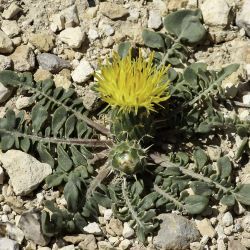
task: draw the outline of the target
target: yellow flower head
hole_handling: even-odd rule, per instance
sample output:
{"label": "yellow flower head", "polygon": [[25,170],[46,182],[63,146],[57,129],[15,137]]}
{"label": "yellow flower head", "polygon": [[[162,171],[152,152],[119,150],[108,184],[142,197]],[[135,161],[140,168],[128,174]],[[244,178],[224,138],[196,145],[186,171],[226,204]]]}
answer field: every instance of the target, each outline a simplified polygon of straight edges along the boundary
{"label": "yellow flower head", "polygon": [[136,113],[140,107],[144,107],[148,113],[151,111],[155,111],[154,105],[166,100],[170,97],[168,90],[169,85],[169,81],[166,80],[166,74],[168,70],[168,67],[163,67],[160,69],[153,65],[154,53],[151,53],[147,61],[142,56],[141,50],[139,53],[139,57],[135,59],[131,57],[131,50],[126,57],[122,58],[116,53],[113,54],[112,62],[108,62],[107,64],[100,67],[100,72],[95,74],[97,81],[97,90],[100,94],[101,99],[108,103],[112,107],[118,107],[120,111],[128,112],[133,111]]}

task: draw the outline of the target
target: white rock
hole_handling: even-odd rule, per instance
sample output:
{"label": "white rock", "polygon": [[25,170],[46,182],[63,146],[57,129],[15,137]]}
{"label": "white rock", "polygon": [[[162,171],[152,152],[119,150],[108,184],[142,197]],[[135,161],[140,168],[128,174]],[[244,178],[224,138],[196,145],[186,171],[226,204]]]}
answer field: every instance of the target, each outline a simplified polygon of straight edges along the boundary
{"label": "white rock", "polygon": [[226,250],[227,248],[225,244],[223,239],[218,239],[217,242],[217,250]]}
{"label": "white rock", "polygon": [[216,232],[215,230],[211,224],[211,223],[208,218],[207,220],[206,218],[202,220],[195,220],[195,222],[199,231],[202,236],[209,236],[211,239],[215,236]]}
{"label": "white rock", "polygon": [[11,68],[11,60],[10,58],[6,56],[0,55],[0,71],[5,70]]}
{"label": "white rock", "polygon": [[130,227],[129,223],[125,222],[124,225],[123,231],[122,234],[124,238],[129,238],[133,236],[135,232],[134,233],[134,229]]}
{"label": "white rock", "polygon": [[104,219],[107,221],[109,221],[112,217],[113,214],[112,209],[106,209],[104,212]]}
{"label": "white rock", "polygon": [[2,167],[0,167],[0,185],[3,185],[4,181],[4,172]]}
{"label": "white rock", "polygon": [[11,20],[3,20],[2,23],[1,29],[11,38],[18,35],[20,32],[21,31],[15,20],[9,21]]}
{"label": "white rock", "polygon": [[61,15],[64,16],[65,20],[65,26],[66,28],[71,27],[77,26],[79,23],[79,19],[76,6],[74,5],[72,6],[71,6],[67,8],[60,12]]}
{"label": "white rock", "polygon": [[80,27],[77,27],[73,28],[66,28],[65,30],[61,31],[58,37],[59,39],[60,40],[65,43],[71,48],[77,48],[81,47],[83,40],[84,42],[85,37],[85,33],[81,31],[81,29]]}
{"label": "white rock", "polygon": [[77,83],[83,83],[89,79],[92,75],[94,72],[94,70],[90,64],[86,59],[82,59],[79,64],[71,74],[73,81]]}
{"label": "white rock", "polygon": [[5,214],[1,216],[1,221],[4,223],[9,221],[8,216]]}
{"label": "white rock", "polygon": [[11,53],[14,49],[13,44],[11,40],[4,32],[0,30],[0,53],[5,54]]}
{"label": "white rock", "polygon": [[52,16],[52,23],[50,25],[50,29],[54,32],[60,31],[64,29],[65,27],[65,17],[63,15],[59,14],[56,14]]}
{"label": "white rock", "polygon": [[227,212],[223,215],[222,220],[223,225],[227,227],[232,225],[233,223],[233,217],[231,213],[229,212]]}
{"label": "white rock", "polygon": [[18,13],[22,11],[22,10],[17,4],[13,2],[7,9],[3,12],[2,17],[6,19],[11,19],[15,17]]}
{"label": "white rock", "polygon": [[65,246],[61,248],[58,249],[60,250],[75,250],[75,249],[74,245],[69,245]]}
{"label": "white rock", "polygon": [[4,102],[8,99],[11,94],[12,91],[7,88],[1,83],[0,84],[0,103]]}
{"label": "white rock", "polygon": [[0,238],[0,249],[3,250],[19,250],[19,246],[17,242],[7,238]]}
{"label": "white rock", "polygon": [[0,155],[0,160],[3,164],[3,167],[7,172],[10,178],[11,183],[14,191],[16,195],[26,195],[33,191],[44,179],[46,177],[52,173],[51,166],[45,163],[40,162],[30,155],[18,150],[8,150],[7,152]]}
{"label": "white rock", "polygon": [[250,10],[250,0],[245,0],[240,12],[237,13],[236,20],[236,25],[240,27],[240,28],[244,28],[244,29],[249,37],[250,35],[250,14],[249,16]]}
{"label": "white rock", "polygon": [[246,93],[248,94],[243,95],[242,100],[244,104],[249,105],[250,105],[250,93]]}
{"label": "white rock", "polygon": [[205,24],[209,25],[210,26],[219,26],[223,28],[224,28],[228,25],[229,21],[229,16],[231,8],[228,4],[226,0],[205,0],[201,7],[200,7],[202,11],[203,17]]}
{"label": "white rock", "polygon": [[98,224],[95,222],[91,223],[90,223],[82,229],[84,230],[84,231],[90,234],[99,235],[103,232],[102,231]]}
{"label": "white rock", "polygon": [[20,244],[21,244],[24,238],[24,234],[22,230],[15,225],[10,223],[6,223],[5,226],[6,224],[6,236],[7,236],[12,239],[16,241]]}
{"label": "white rock", "polygon": [[242,227],[245,231],[250,233],[250,214],[248,214],[244,216],[242,222]]}
{"label": "white rock", "polygon": [[29,97],[23,96],[19,96],[17,99],[15,104],[17,109],[20,110],[27,107],[31,105],[30,100],[32,99]]}
{"label": "white rock", "polygon": [[123,239],[119,245],[119,249],[120,248],[123,250],[124,250],[128,249],[131,245],[132,244],[130,240],[126,239],[124,239],[124,241]]}
{"label": "white rock", "polygon": [[96,40],[99,36],[98,32],[94,29],[89,29],[88,34],[88,38],[92,41]]}
{"label": "white rock", "polygon": [[115,32],[114,28],[110,25],[108,24],[102,24],[100,21],[100,25],[98,27],[104,35],[109,36],[113,35]]}
{"label": "white rock", "polygon": [[154,29],[159,29],[162,23],[161,16],[161,14],[159,10],[152,10],[150,11],[149,12],[148,27]]}
{"label": "white rock", "polygon": [[5,204],[2,206],[2,209],[5,214],[9,214],[11,211],[11,209],[9,205]]}
{"label": "white rock", "polygon": [[138,21],[138,20],[140,16],[140,14],[139,9],[135,8],[133,8],[129,10],[129,15],[128,20],[131,21],[135,22]]}

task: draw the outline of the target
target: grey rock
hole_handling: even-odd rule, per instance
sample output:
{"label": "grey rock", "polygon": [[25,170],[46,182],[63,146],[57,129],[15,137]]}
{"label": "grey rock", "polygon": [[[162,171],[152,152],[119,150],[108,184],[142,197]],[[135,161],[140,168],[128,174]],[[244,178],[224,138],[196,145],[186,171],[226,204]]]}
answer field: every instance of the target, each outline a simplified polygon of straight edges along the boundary
{"label": "grey rock", "polygon": [[202,11],[203,17],[205,24],[209,25],[210,26],[218,26],[224,28],[229,24],[230,20],[229,21],[231,7],[229,5],[226,0],[205,0],[201,7],[200,7]]}
{"label": "grey rock", "polygon": [[43,53],[39,55],[38,54],[37,58],[39,65],[42,69],[47,70],[53,73],[57,73],[63,69],[66,68],[71,68],[71,67],[70,63],[63,59],[53,54],[47,53]]}
{"label": "grey rock", "polygon": [[35,66],[35,56],[33,51],[29,46],[25,45],[20,45],[22,46],[17,47],[13,54],[12,53],[10,57],[12,60],[14,65],[14,69],[21,72],[28,71],[32,70]]}
{"label": "grey rock", "polygon": [[2,17],[6,19],[10,19],[15,18],[17,14],[19,14],[22,10],[17,4],[13,2],[14,3],[11,3],[9,7],[3,12]]}
{"label": "grey rock", "polygon": [[249,17],[250,9],[250,0],[245,0],[240,12],[237,13],[236,18],[236,25],[239,27],[244,29],[248,36],[250,36],[250,15]]}
{"label": "grey rock", "polygon": [[71,28],[66,28],[65,30],[61,31],[59,35],[58,36],[59,40],[60,40],[65,43],[71,48],[80,48],[82,44],[85,39],[85,34],[81,29],[80,27],[74,27],[76,28],[69,27]]}
{"label": "grey rock", "polygon": [[228,250],[247,250],[247,248],[241,244],[240,240],[229,240],[228,245]]}
{"label": "grey rock", "polygon": [[0,55],[0,71],[8,69],[12,68],[11,67],[12,62],[10,58],[6,56]]}
{"label": "grey rock", "polygon": [[113,218],[112,217],[109,223],[109,226],[112,231],[118,236],[121,236],[123,231],[123,225],[121,221],[117,219]]}
{"label": "grey rock", "polygon": [[14,191],[16,195],[26,195],[32,192],[48,175],[52,173],[51,166],[45,163],[40,162],[30,155],[18,150],[8,150],[7,152],[0,155],[0,160],[3,164],[3,167],[7,172],[10,178],[11,183]]}
{"label": "grey rock", "polygon": [[7,238],[0,238],[0,250],[19,250],[19,244],[17,242]]}
{"label": "grey rock", "polygon": [[181,216],[174,214],[162,214],[157,217],[162,221],[160,224],[160,228],[157,234],[153,239],[153,243],[157,249],[166,250],[177,250],[186,249],[188,248],[190,243],[199,240],[199,233],[194,224],[185,218]]}
{"label": "grey rock", "polygon": [[79,23],[79,19],[76,6],[74,5],[72,6],[71,6],[67,8],[60,12],[61,15],[64,16],[65,20],[65,24],[64,24],[66,28],[70,27],[74,27],[78,25]]}
{"label": "grey rock", "polygon": [[152,10],[150,11],[149,12],[148,27],[154,29],[159,29],[162,23],[161,16],[161,14],[159,10]]}
{"label": "grey rock", "polygon": [[11,40],[4,32],[0,30],[0,53],[5,54],[7,54],[13,52],[14,49],[13,44]]}
{"label": "grey rock", "polygon": [[6,101],[10,96],[12,92],[11,90],[7,88],[1,83],[0,84],[0,103],[2,103]]}
{"label": "grey rock", "polygon": [[3,20],[2,23],[1,29],[11,38],[17,36],[20,32],[21,31],[16,21],[14,20]]}
{"label": "grey rock", "polygon": [[40,222],[40,216],[38,213],[34,212],[26,212],[22,214],[18,224],[18,226],[24,233],[26,240],[31,240],[35,243],[41,246],[45,246],[49,243],[50,239],[47,237],[43,235]]}

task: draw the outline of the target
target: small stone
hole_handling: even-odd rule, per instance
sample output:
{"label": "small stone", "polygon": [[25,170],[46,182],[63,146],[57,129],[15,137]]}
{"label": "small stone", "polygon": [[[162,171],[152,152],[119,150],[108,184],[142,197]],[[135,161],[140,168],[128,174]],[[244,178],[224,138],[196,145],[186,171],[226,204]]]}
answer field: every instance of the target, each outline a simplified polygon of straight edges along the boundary
{"label": "small stone", "polygon": [[250,19],[249,15],[250,9],[250,0],[245,0],[243,3],[242,8],[241,6],[241,11],[237,13],[236,18],[236,25],[239,27],[244,29],[248,36],[250,36]]}
{"label": "small stone", "polygon": [[222,151],[220,147],[216,146],[209,146],[207,147],[207,151],[209,158],[213,161],[217,161],[221,155]]}
{"label": "small stone", "polygon": [[210,219],[205,219],[201,220],[195,220],[195,222],[199,231],[203,237],[204,236],[206,235],[208,236],[212,239],[216,235],[216,231],[215,230],[212,226],[210,221],[208,220]]}
{"label": "small stone", "polygon": [[148,27],[154,29],[159,29],[162,23],[161,16],[161,14],[159,10],[152,10],[150,11],[149,12]]}
{"label": "small stone", "polygon": [[114,246],[118,245],[120,241],[119,240],[117,236],[113,237],[115,236],[112,236],[108,238],[109,242]]}
{"label": "small stone", "polygon": [[125,8],[118,4],[107,2],[101,2],[100,5],[99,9],[102,14],[107,17],[113,20],[115,20],[128,16],[129,12]]}
{"label": "small stone", "polygon": [[6,56],[0,55],[0,71],[8,69],[12,68],[11,67],[12,62],[10,58]]}
{"label": "small stone", "polygon": [[12,60],[14,65],[14,69],[21,72],[28,71],[32,70],[35,66],[35,56],[33,51],[29,46],[25,45],[19,45],[21,46],[17,47],[13,54],[12,53],[10,57]]}
{"label": "small stone", "polygon": [[[224,227],[223,229],[222,225],[218,224],[215,228],[215,230],[217,233],[217,238],[220,239],[225,239],[226,237],[226,235],[224,233]],[[210,235],[209,237],[211,238]]]}
{"label": "small stone", "polygon": [[44,247],[38,246],[37,250],[51,250],[51,248],[49,247]]}
{"label": "small stone", "polygon": [[12,21],[8,20],[4,20],[3,19],[1,28],[8,36],[8,37],[12,38],[18,35],[20,32],[21,31],[16,21],[14,20]]}
{"label": "small stone", "polygon": [[19,244],[17,242],[7,238],[0,238],[0,247],[1,247],[0,249],[3,250],[19,250]]}
{"label": "small stone", "polygon": [[71,82],[68,78],[68,77],[65,76],[60,74],[56,74],[58,75],[54,75],[54,82],[56,87],[64,87],[62,88],[67,89],[71,86]]}
{"label": "small stone", "polygon": [[2,211],[6,214],[10,213],[11,211],[11,209],[9,205],[6,204],[2,206]]}
{"label": "small stone", "polygon": [[227,250],[226,246],[223,240],[222,239],[218,239],[217,244],[217,250]]}
{"label": "small stone", "polygon": [[135,233],[133,228],[130,227],[129,223],[125,222],[124,225],[123,231],[122,233],[123,237],[127,239],[132,237],[133,235],[134,237],[134,233]]}
{"label": "small stone", "polygon": [[24,212],[21,216],[20,220],[19,221],[18,226],[24,233],[25,237],[27,240],[31,240],[35,243],[41,246],[46,246],[49,242],[50,239],[47,237],[43,235],[40,222],[40,216],[38,213],[32,212]]}
{"label": "small stone", "polygon": [[15,18],[17,14],[19,14],[22,10],[17,4],[13,2],[2,14],[2,17],[6,19],[10,19]]}
{"label": "small stone", "polygon": [[7,222],[8,223],[0,224],[0,230],[5,232],[5,236],[6,236],[12,239],[13,240],[17,241],[20,245],[21,244],[24,238],[24,234],[22,230],[15,225],[11,223]]}
{"label": "small stone", "polygon": [[96,110],[99,106],[100,102],[99,100],[100,100],[96,92],[91,89],[93,86],[93,84],[88,84],[84,89],[82,97],[84,107],[88,110],[92,111]]}
{"label": "small stone", "polygon": [[133,8],[129,10],[129,15],[128,20],[133,22],[137,22],[140,16],[140,14],[139,9],[135,8]]}
{"label": "small stone", "polygon": [[11,90],[7,88],[1,83],[0,84],[0,103],[2,103],[6,101],[10,96],[12,92]]}
{"label": "small stone", "polygon": [[242,227],[246,232],[250,232],[250,214],[248,214],[244,216],[242,220]]}
{"label": "small stone", "polygon": [[59,35],[58,36],[59,40],[60,40],[65,43],[71,48],[80,48],[85,38],[85,33],[81,31],[81,29],[80,27],[77,27],[73,28],[66,28],[65,30],[61,31]]}
{"label": "small stone", "polygon": [[85,234],[77,234],[79,235],[65,236],[64,235],[63,240],[70,243],[74,244],[74,245],[79,243],[84,240],[85,240],[85,238],[89,235]]}
{"label": "small stone", "polygon": [[109,36],[109,37],[106,38],[102,40],[102,45],[104,48],[108,48],[111,47],[114,43],[114,39],[113,38]]}
{"label": "small stone", "polygon": [[199,233],[194,224],[187,219],[185,217],[174,214],[162,214],[158,216],[158,217],[161,222],[160,224],[160,228],[153,240],[153,242],[154,246],[158,249],[172,249],[170,250],[188,249],[191,242],[198,241],[199,239]]}
{"label": "small stone", "polygon": [[98,32],[94,29],[89,29],[88,34],[88,38],[92,41],[96,40],[99,36]]}
{"label": "small stone", "polygon": [[57,73],[63,69],[64,68],[71,68],[71,67],[70,63],[63,59],[53,54],[47,53],[43,53],[37,56],[37,58],[38,62],[42,69],[48,70],[49,71],[53,73]]}
{"label": "small stone", "polygon": [[108,37],[113,35],[115,32],[114,28],[112,26],[108,24],[102,24],[101,21],[98,27],[104,35]]}
{"label": "small stone", "polygon": [[79,19],[77,11],[76,5],[73,5],[69,7],[60,12],[60,16],[61,14],[65,19],[65,26],[66,28],[70,27],[74,27],[78,25],[79,25]]}
{"label": "small stone", "polygon": [[109,223],[109,226],[114,233],[118,236],[121,236],[123,231],[123,226],[121,221],[117,219],[113,218],[112,217]]}
{"label": "small stone", "polygon": [[205,0],[201,6],[200,7],[202,11],[204,22],[209,26],[218,26],[224,28],[228,25],[230,21],[229,19],[231,7],[229,5],[226,0]]}
{"label": "small stone", "polygon": [[124,241],[123,239],[119,245],[119,249],[120,248],[123,250],[124,250],[128,249],[131,245],[132,244],[130,240],[126,239],[124,239]]}
{"label": "small stone", "polygon": [[201,243],[199,242],[193,242],[191,243],[190,244],[190,250],[203,250],[204,249]]}
{"label": "small stone", "polygon": [[1,216],[1,222],[5,223],[9,221],[8,216],[4,214],[4,215]]}
{"label": "small stone", "polygon": [[54,32],[60,31],[64,29],[65,27],[65,17],[61,14],[56,14],[52,16],[52,23],[50,25],[50,29]]}
{"label": "small stone", "polygon": [[232,240],[230,239],[228,243],[228,250],[247,250],[247,248],[241,244],[240,240]]}
{"label": "small stone", "polygon": [[94,18],[98,15],[97,14],[99,7],[97,6],[93,6],[95,7],[91,7],[87,8],[86,13],[88,16],[88,17],[93,18]]}
{"label": "small stone", "polygon": [[98,250],[115,250],[115,248],[108,242],[104,241],[100,241],[96,244],[98,245]]}
{"label": "small stone", "polygon": [[92,234],[88,235],[85,235],[84,240],[80,242],[78,246],[81,250],[85,250],[90,249],[92,250],[97,249],[96,239],[95,239],[94,235],[90,235]]}
{"label": "small stone", "polygon": [[69,245],[65,246],[61,248],[57,249],[60,250],[75,250],[75,249],[74,245]]}
{"label": "small stone", "polygon": [[108,221],[112,218],[113,213],[112,209],[105,209],[103,214],[104,216],[104,218],[107,222]]}
{"label": "small stone", "polygon": [[20,110],[24,108],[29,107],[31,105],[30,100],[31,102],[31,98],[29,97],[23,96],[19,96],[16,101],[15,104],[17,109]]}
{"label": "small stone", "polygon": [[83,58],[80,62],[79,64],[72,73],[71,75],[74,82],[79,83],[84,83],[86,81],[93,75],[94,71],[94,70],[90,64],[87,60]]}
{"label": "small stone", "polygon": [[33,34],[30,36],[29,41],[38,49],[42,52],[48,52],[53,49],[55,44],[54,43],[54,36],[50,34],[47,32],[40,32],[42,33]]}
{"label": "small stone", "polygon": [[248,250],[250,247],[250,239],[244,238],[242,239],[241,240],[241,244],[247,248]]}
{"label": "small stone", "polygon": [[22,38],[20,37],[15,37],[11,39],[14,46],[16,47],[20,46],[22,42]]}
{"label": "small stone", "polygon": [[232,225],[233,223],[233,217],[231,213],[229,212],[227,212],[223,215],[222,220],[223,225],[227,227]]}
{"label": "small stone", "polygon": [[188,0],[177,0],[179,1],[173,0],[169,0],[167,3],[167,7],[169,11],[173,11],[183,8],[185,8],[188,2]]}
{"label": "small stone", "polygon": [[90,223],[82,229],[84,230],[84,231],[90,234],[99,235],[103,234],[102,233],[102,231],[98,224],[95,222],[91,223]]}
{"label": "small stone", "polygon": [[38,69],[35,73],[34,75],[34,79],[36,82],[41,81],[48,79],[51,79],[52,78],[52,74],[47,70],[42,69]]}
{"label": "small stone", "polygon": [[0,185],[3,185],[4,181],[4,172],[2,167],[0,165]]}
{"label": "small stone", "polygon": [[52,173],[51,166],[45,163],[41,163],[32,156],[21,151],[17,150],[8,150],[7,152],[0,155],[0,160],[3,164],[3,168],[5,168],[8,174],[15,193],[17,195],[26,195],[32,192],[46,177]]}
{"label": "small stone", "polygon": [[234,211],[237,215],[241,215],[245,213],[246,210],[245,207],[239,202],[237,200],[234,206]]}
{"label": "small stone", "polygon": [[0,30],[0,53],[4,54],[8,54],[12,52],[13,52],[14,49],[13,44],[11,40],[4,32]]}
{"label": "small stone", "polygon": [[242,100],[244,104],[249,105],[250,105],[250,93],[246,93],[248,94],[243,95]]}
{"label": "small stone", "polygon": [[233,232],[234,226],[232,225],[230,226],[228,226],[224,228],[224,231],[225,235],[230,236]]}

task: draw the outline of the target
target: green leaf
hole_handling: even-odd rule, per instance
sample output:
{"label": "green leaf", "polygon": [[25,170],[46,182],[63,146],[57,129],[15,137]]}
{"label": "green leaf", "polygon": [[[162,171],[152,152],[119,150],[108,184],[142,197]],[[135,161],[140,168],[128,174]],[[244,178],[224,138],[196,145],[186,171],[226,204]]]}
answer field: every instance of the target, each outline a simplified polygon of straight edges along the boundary
{"label": "green leaf", "polygon": [[241,157],[245,150],[249,145],[248,146],[249,139],[248,137],[244,137],[241,143],[241,144],[238,149],[236,153],[235,160],[237,160]]}
{"label": "green leaf", "polygon": [[206,31],[201,22],[202,17],[201,12],[200,10],[194,10],[196,11],[188,10],[180,10],[167,15],[164,21],[164,26],[170,33],[175,35],[178,39],[180,41],[184,43],[193,44],[197,43],[204,39],[205,35],[206,35]]}
{"label": "green leaf", "polygon": [[250,205],[250,184],[242,184],[241,186],[237,188],[237,190],[234,194],[234,195],[236,199],[236,200],[245,205]]}
{"label": "green leaf", "polygon": [[165,43],[163,37],[158,33],[152,31],[146,30],[145,29],[142,33],[142,37],[146,46],[151,47],[149,48],[164,49],[165,47]]}
{"label": "green leaf", "polygon": [[29,152],[28,151],[30,147],[30,140],[27,138],[22,138],[20,141],[20,145],[21,149],[25,152]]}
{"label": "green leaf", "polygon": [[76,118],[74,114],[70,115],[67,119],[65,123],[65,137],[67,137],[67,138],[71,135],[74,130],[76,122]]}
{"label": "green leaf", "polygon": [[65,122],[67,118],[67,113],[66,109],[62,106],[61,106],[57,108],[53,115],[52,122],[52,131],[55,136],[56,134],[57,136],[58,132]]}
{"label": "green leaf", "polygon": [[193,214],[199,214],[204,211],[207,206],[208,206],[209,200],[207,197],[199,195],[193,195],[186,197],[184,201],[185,203],[185,207],[188,213]]}
{"label": "green leaf", "polygon": [[192,68],[188,67],[184,70],[183,76],[185,81],[192,85],[196,85],[198,81],[198,80],[197,76],[195,72]]}
{"label": "green leaf", "polygon": [[47,177],[46,178],[45,180],[47,185],[48,185],[49,188],[57,186],[59,186],[62,182],[65,176],[63,173],[54,173],[52,174]]}
{"label": "green leaf", "polygon": [[205,152],[203,151],[205,150],[203,150],[199,148],[200,149],[195,150],[193,154],[197,167],[201,170],[206,164],[208,160],[208,158]]}
{"label": "green leaf", "polygon": [[87,164],[87,162],[86,157],[82,154],[84,153],[79,152],[75,146],[71,146],[70,149],[72,153],[72,159],[75,165],[78,166]]}
{"label": "green leaf", "polygon": [[48,113],[46,109],[44,107],[37,103],[33,108],[31,112],[32,126],[33,129],[35,134],[37,134],[40,130],[44,123],[47,119]]}
{"label": "green leaf", "polygon": [[123,42],[119,44],[118,49],[118,53],[121,58],[123,58],[127,56],[131,47],[131,43],[129,42]]}
{"label": "green leaf", "polygon": [[235,203],[235,198],[233,194],[228,194],[230,195],[224,195],[220,201],[223,205],[229,206],[229,207],[234,205]]}
{"label": "green leaf", "polygon": [[5,136],[4,134],[1,138],[1,149],[5,151],[11,149],[13,146],[15,142],[15,140],[14,136],[7,134]]}
{"label": "green leaf", "polygon": [[190,185],[190,186],[196,195],[208,196],[212,195],[212,191],[208,183],[203,182],[199,181],[192,181]]}
{"label": "green leaf", "polygon": [[16,87],[22,83],[18,75],[18,74],[13,71],[7,70],[5,70],[0,72],[0,81],[3,85],[8,86],[12,86]]}
{"label": "green leaf", "polygon": [[53,168],[54,166],[54,159],[48,151],[46,147],[46,146],[41,143],[38,143],[37,150],[39,154],[41,161],[47,163]]}
{"label": "green leaf", "polygon": [[230,176],[231,174],[232,169],[232,165],[230,159],[226,156],[222,157],[217,160],[217,165],[219,174],[221,179],[224,179]]}
{"label": "green leaf", "polygon": [[198,127],[195,131],[198,133],[206,134],[210,132],[212,129],[212,124],[210,124],[205,121],[203,122],[201,122]]}
{"label": "green leaf", "polygon": [[60,168],[67,172],[72,168],[73,164],[69,156],[65,150],[64,150],[62,146],[58,144],[57,148],[58,160],[58,164]]}

